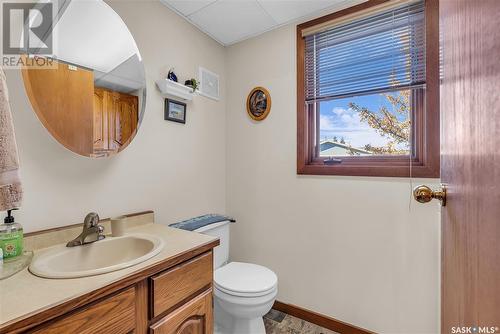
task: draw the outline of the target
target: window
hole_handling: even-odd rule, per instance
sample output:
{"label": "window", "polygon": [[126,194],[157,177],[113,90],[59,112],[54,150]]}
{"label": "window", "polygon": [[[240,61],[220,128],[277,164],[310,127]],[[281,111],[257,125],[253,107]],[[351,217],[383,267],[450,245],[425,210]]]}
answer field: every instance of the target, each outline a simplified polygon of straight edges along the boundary
{"label": "window", "polygon": [[437,0],[401,1],[371,0],[359,5],[297,26],[297,95],[298,123],[297,169],[299,174],[378,176],[406,177],[439,177],[439,41]]}

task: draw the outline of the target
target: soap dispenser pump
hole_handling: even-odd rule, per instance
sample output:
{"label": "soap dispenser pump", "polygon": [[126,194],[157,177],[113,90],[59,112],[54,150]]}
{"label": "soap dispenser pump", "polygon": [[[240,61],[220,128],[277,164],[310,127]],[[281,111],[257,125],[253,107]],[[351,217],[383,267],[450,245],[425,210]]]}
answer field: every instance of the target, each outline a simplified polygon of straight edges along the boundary
{"label": "soap dispenser pump", "polygon": [[3,258],[6,259],[10,258],[15,257],[23,253],[23,229],[21,225],[17,223],[15,223],[15,219],[12,215],[12,211],[18,209],[7,210],[7,215],[4,219],[4,223],[0,227],[0,247],[3,252]]}

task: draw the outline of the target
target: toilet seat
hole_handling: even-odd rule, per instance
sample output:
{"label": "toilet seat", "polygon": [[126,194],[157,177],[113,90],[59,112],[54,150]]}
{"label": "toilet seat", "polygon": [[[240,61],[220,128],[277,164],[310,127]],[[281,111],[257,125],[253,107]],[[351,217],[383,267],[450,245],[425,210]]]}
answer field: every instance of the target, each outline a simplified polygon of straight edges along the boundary
{"label": "toilet seat", "polygon": [[256,264],[237,262],[232,262],[218,269],[214,273],[214,285],[216,289],[229,295],[243,297],[256,297],[263,296],[274,293],[277,288],[277,277],[275,273],[267,268]]}

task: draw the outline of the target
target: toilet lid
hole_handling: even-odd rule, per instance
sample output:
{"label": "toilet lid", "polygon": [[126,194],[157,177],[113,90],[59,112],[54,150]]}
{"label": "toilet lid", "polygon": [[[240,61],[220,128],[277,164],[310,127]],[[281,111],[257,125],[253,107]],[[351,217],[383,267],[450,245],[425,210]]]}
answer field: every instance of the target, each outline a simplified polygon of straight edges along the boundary
{"label": "toilet lid", "polygon": [[216,287],[228,293],[233,292],[238,295],[242,293],[245,294],[260,294],[274,289],[277,284],[277,277],[275,273],[266,267],[254,264],[237,262],[232,262],[216,270],[214,274],[214,282]]}

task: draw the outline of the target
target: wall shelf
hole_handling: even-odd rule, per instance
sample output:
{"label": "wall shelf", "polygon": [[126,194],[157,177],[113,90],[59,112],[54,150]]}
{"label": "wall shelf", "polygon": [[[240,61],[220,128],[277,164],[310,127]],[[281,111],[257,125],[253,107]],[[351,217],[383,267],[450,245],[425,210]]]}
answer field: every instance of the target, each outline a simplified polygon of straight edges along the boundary
{"label": "wall shelf", "polygon": [[191,101],[196,93],[192,88],[186,86],[168,79],[161,80],[156,80],[156,84],[158,88],[163,95],[168,95],[174,97],[179,98],[185,101]]}

